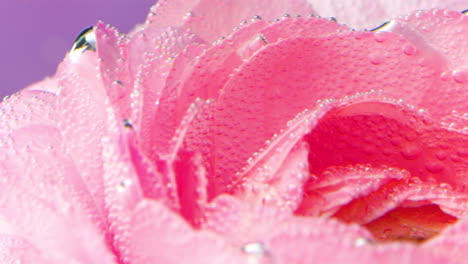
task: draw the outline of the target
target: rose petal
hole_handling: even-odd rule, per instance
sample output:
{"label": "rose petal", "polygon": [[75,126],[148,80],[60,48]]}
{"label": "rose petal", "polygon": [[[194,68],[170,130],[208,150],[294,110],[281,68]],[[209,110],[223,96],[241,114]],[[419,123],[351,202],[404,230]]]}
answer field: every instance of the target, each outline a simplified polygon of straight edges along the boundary
{"label": "rose petal", "polygon": [[[104,240],[105,231],[103,228],[105,224],[94,203],[77,169],[68,155],[64,150],[65,146],[59,130],[54,127],[39,125],[29,125],[15,130],[0,140],[4,143],[0,167],[0,174],[4,176],[2,182],[1,208],[0,212],[2,225],[0,233],[24,237],[42,252],[47,252],[51,260],[61,262],[72,259],[92,263],[111,263],[113,258],[108,250]],[[70,230],[71,225],[74,229]]]}
{"label": "rose petal", "polygon": [[[410,177],[408,173],[404,171],[392,169],[378,169],[361,166],[348,166],[346,167],[330,167],[319,176],[311,180],[304,186],[305,194],[299,209],[295,212],[302,215],[330,216],[336,212],[340,207],[359,197],[368,195],[370,193],[375,191],[380,187],[396,179],[398,180]],[[381,200],[376,201],[380,207],[384,207]]]}
{"label": "rose petal", "polygon": [[[242,1],[212,1],[202,0],[200,1],[184,1],[184,3],[179,3],[175,1],[162,1],[155,5],[147,20],[151,25],[150,27],[163,27],[161,26],[151,26],[158,24],[161,20],[164,26],[181,26],[181,20],[184,28],[188,28],[197,35],[207,42],[211,42],[223,36],[231,35],[232,29],[244,20],[250,20],[253,16],[258,15],[267,20],[278,18],[284,14],[291,14],[293,15],[300,14],[306,15],[315,13],[306,2],[302,0],[281,0],[273,2],[264,0]],[[161,17],[157,14],[169,12],[169,14]]]}
{"label": "rose petal", "polygon": [[[447,71],[466,68],[466,54],[465,52],[468,48],[463,40],[468,33],[468,17],[459,12],[447,10],[431,10],[429,11],[420,11],[401,18],[393,20],[385,26],[379,29],[379,31],[385,31],[394,32],[402,35],[409,40],[416,46],[418,51],[440,58],[440,63]],[[415,51],[409,46],[405,52],[410,53]]]}
{"label": "rose petal", "polygon": [[397,261],[405,263],[410,263],[422,261],[426,263],[443,263],[449,259],[439,252],[435,252],[417,247],[411,244],[399,244],[383,247],[375,247],[372,239],[366,231],[353,226],[344,225],[336,221],[328,221],[322,218],[312,218],[292,217],[278,211],[272,207],[256,207],[227,196],[222,195],[216,198],[207,209],[207,218],[206,227],[227,238],[235,245],[242,246],[244,252],[253,252],[250,258],[257,262],[266,263],[273,261],[281,263],[307,263],[319,260],[329,263],[345,263],[349,262],[370,263],[380,262],[387,263],[393,263]]}
{"label": "rose petal", "polygon": [[80,55],[77,62],[70,56],[63,61],[58,70],[56,76],[61,87],[60,95],[57,99],[58,126],[62,134],[67,140],[66,148],[65,150],[72,158],[88,188],[100,213],[105,216],[104,201],[104,185],[102,175],[102,149],[101,140],[105,133],[105,121],[107,118],[107,111],[110,106],[102,80],[96,73],[96,67],[98,67],[98,62],[96,54],[92,52],[86,52]]}
{"label": "rose petal", "polygon": [[282,143],[277,143],[272,150],[265,151],[265,156],[256,162],[252,159],[253,166],[248,168],[242,175],[240,182],[234,183],[231,191],[235,193],[236,197],[241,197],[250,203],[258,202],[261,204],[273,205],[284,208],[288,208],[291,210],[295,210],[301,201],[303,194],[303,185],[309,177],[308,158],[308,145],[301,141],[295,145],[290,143],[295,139],[285,137]]}
{"label": "rose petal", "polygon": [[130,62],[131,67],[135,69],[136,73],[136,80],[134,92],[137,101],[134,107],[138,108],[139,116],[139,120],[135,120],[136,127],[140,134],[141,141],[140,145],[146,154],[153,160],[157,160],[156,145],[154,141],[153,133],[159,129],[152,120],[160,104],[160,97],[170,70],[177,61],[173,61],[175,56],[184,50],[184,48],[193,43],[201,43],[191,34],[185,33],[179,35],[176,30],[166,31],[167,36],[161,36],[157,38],[152,38],[146,35],[142,32],[134,36],[130,42],[128,49],[128,53],[131,58],[139,58],[134,61]]}
{"label": "rose petal", "polygon": [[177,215],[171,212],[166,208],[157,202],[145,200],[138,205],[132,217],[129,231],[130,235],[128,242],[127,240],[129,255],[132,263],[153,263],[157,262],[170,263],[179,263],[183,262],[198,263],[246,263],[241,253],[240,249],[238,252],[221,238],[207,231],[195,231]]}
{"label": "rose petal", "polygon": [[[193,54],[189,53],[193,48],[180,54],[176,60],[167,80],[160,99],[159,106],[155,115],[154,127],[157,127],[151,135],[154,139],[155,149],[162,154],[166,151],[169,139],[180,122],[182,114],[195,99],[199,97],[205,99],[218,98],[220,90],[229,78],[239,66],[253,54],[264,46],[272,44],[283,38],[310,34],[318,36],[333,33],[339,30],[346,30],[346,28],[328,20],[315,18],[302,19],[296,18],[291,18],[269,25],[262,21],[258,21],[241,28],[227,38],[216,43],[203,52],[198,51]],[[174,74],[181,71],[185,74]],[[201,46],[194,46],[198,50]]]}
{"label": "rose petal", "polygon": [[[406,56],[401,49],[407,42],[396,35],[389,35],[387,40],[383,42],[376,41],[372,33],[351,33],[340,36],[334,36],[315,39],[300,39],[296,38],[279,42],[264,49],[245,64],[241,68],[225,86],[220,100],[216,117],[215,133],[218,138],[218,159],[217,175],[223,175],[223,179],[228,181],[247,159],[250,154],[259,150],[265,140],[273,136],[297,113],[313,105],[316,100],[334,98],[375,89],[383,90],[381,95],[398,98],[403,93],[408,102],[422,107],[435,108],[431,115],[442,116],[452,111],[444,106],[448,104],[457,108],[466,107],[461,98],[447,98],[448,102],[425,97],[428,92],[434,93],[440,89],[461,91],[461,87],[446,88],[433,68],[418,66],[422,55]],[[374,52],[384,60],[390,54],[399,58],[375,64]],[[398,63],[397,67],[391,63]]]}
{"label": "rose petal", "polygon": [[467,220],[463,218],[460,222],[450,227],[449,227],[438,236],[432,240],[422,246],[441,255],[447,256],[450,260],[450,262],[457,263],[463,263],[466,255],[465,250],[467,243],[466,239],[467,225]]}
{"label": "rose petal", "polygon": [[103,83],[110,101],[115,110],[122,119],[136,120],[136,111],[131,109],[132,103],[131,94],[134,82],[134,78],[131,74],[126,63],[127,56],[124,53],[128,43],[128,39],[125,38],[114,28],[99,21],[95,27],[96,42],[98,57],[100,58],[99,69],[102,77]]}
{"label": "rose petal", "polygon": [[[32,124],[50,125],[53,126],[56,124],[57,120],[56,112],[57,96],[52,93],[39,90],[32,91],[24,90],[4,99],[0,106],[0,134],[6,135],[15,129]],[[48,85],[53,82],[48,80],[36,84],[34,85]]]}
{"label": "rose petal", "polygon": [[341,23],[347,24],[351,27],[358,29],[370,29],[374,28],[390,19],[410,13],[418,10],[435,8],[442,9],[446,8],[449,9],[459,11],[466,9],[466,2],[462,0],[449,0],[445,1],[437,0],[428,1],[412,0],[393,1],[379,0],[375,1],[357,0],[342,2],[307,0],[312,6],[321,16],[330,17],[334,17]]}
{"label": "rose petal", "polygon": [[323,118],[307,138],[311,148],[309,158],[312,173],[318,173],[331,166],[338,166],[350,164],[370,164],[374,166],[388,166],[407,170],[414,177],[418,177],[424,180],[435,179],[440,183],[446,182],[460,189],[463,188],[466,171],[466,164],[462,161],[454,161],[447,157],[451,156],[458,157],[457,152],[465,148],[468,143],[468,138],[465,134],[442,127],[436,123],[432,123],[420,115],[395,105],[380,103],[362,103],[348,106],[331,111]]}
{"label": "rose petal", "polygon": [[44,257],[44,253],[40,251],[23,238],[7,235],[2,234],[0,237],[0,259],[5,263],[13,263],[17,262],[45,264],[49,264],[53,263],[50,259],[48,260]]}

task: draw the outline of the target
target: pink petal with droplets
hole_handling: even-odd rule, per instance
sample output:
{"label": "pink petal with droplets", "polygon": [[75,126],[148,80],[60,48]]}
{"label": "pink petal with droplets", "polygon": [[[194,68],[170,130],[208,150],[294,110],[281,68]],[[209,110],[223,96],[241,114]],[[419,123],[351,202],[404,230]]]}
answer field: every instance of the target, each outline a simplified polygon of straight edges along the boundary
{"label": "pink petal with droplets", "polygon": [[[177,2],[166,1],[156,4],[149,16],[147,20],[150,24],[148,28],[152,28],[157,27],[158,21],[164,21],[164,26],[181,26],[181,20],[183,23],[183,27],[187,28],[207,42],[212,42],[221,37],[230,35],[234,27],[238,26],[243,20],[247,21],[257,15],[266,20],[272,20],[286,14],[296,15],[297,14],[307,15],[314,12],[306,2],[301,0],[284,1],[284,0],[272,2],[265,0],[243,1],[235,1],[231,0],[227,1],[214,1],[203,0],[199,1],[183,1],[186,3],[180,4],[181,8],[175,8]],[[172,10],[168,13],[172,16],[169,20],[163,18],[168,16],[163,14],[160,20],[157,14],[162,13],[158,10]]]}
{"label": "pink petal with droplets", "polygon": [[[157,127],[151,136],[154,140],[155,148],[160,152],[164,152],[167,148],[168,139],[172,136],[182,117],[182,114],[196,98],[213,99],[218,98],[220,90],[229,78],[242,63],[264,46],[277,42],[279,39],[311,34],[316,36],[334,33],[339,31],[348,29],[329,20],[314,18],[303,19],[291,18],[269,25],[262,21],[258,21],[241,28],[226,39],[221,40],[205,51],[202,50],[203,46],[194,46],[180,54],[176,60],[167,80],[160,99],[158,102],[159,106],[155,114],[156,116],[153,127]],[[181,71],[185,74],[176,74]]]}
{"label": "pink petal with droplets", "polygon": [[428,249],[441,255],[447,256],[450,260],[450,262],[457,263],[463,263],[466,258],[466,251],[467,243],[466,239],[467,225],[467,221],[465,218],[460,220],[460,222],[448,228],[444,231],[437,237],[422,246]]}
{"label": "pink petal with droplets", "polygon": [[172,29],[166,32],[164,36],[154,37],[148,36],[143,32],[137,34],[130,40],[127,53],[130,58],[135,58],[130,61],[131,71],[135,71],[136,78],[134,91],[135,95],[135,107],[139,114],[139,120],[135,120],[135,126],[139,132],[141,140],[140,145],[146,154],[153,160],[158,160],[157,150],[159,150],[154,142],[155,138],[151,135],[159,129],[154,123],[155,113],[160,103],[161,95],[163,89],[165,85],[168,74],[173,66],[173,59],[189,45],[193,43],[199,43],[199,41],[192,33],[180,33],[176,30]]}
{"label": "pink petal with droplets", "polygon": [[[304,187],[305,194],[301,204],[296,213],[303,215],[324,216],[331,216],[342,206],[359,197],[367,195],[375,191],[383,185],[395,179],[399,180],[409,177],[409,173],[393,169],[377,169],[357,165],[359,166],[337,167],[329,167],[321,174],[313,177]],[[383,203],[380,199],[377,203]]]}
{"label": "pink petal with droplets", "polygon": [[[295,141],[289,137],[285,137],[282,141],[276,143],[269,150],[264,152],[264,156],[257,160],[252,159],[250,163],[255,164],[249,168],[243,173],[240,182],[234,183],[231,191],[235,193],[236,197],[241,197],[251,203],[256,203],[266,205],[271,205],[286,209],[295,210],[301,201],[303,194],[303,185],[309,177],[308,158],[308,145],[303,142],[298,143],[295,145],[291,143]],[[301,137],[300,132],[297,137]]]}
{"label": "pink petal with droplets", "polygon": [[181,207],[180,214],[190,223],[195,227],[199,227],[201,219],[203,218],[203,208],[207,202],[206,185],[207,185],[206,178],[206,171],[202,164],[202,159],[200,153],[190,153],[181,151],[178,155],[178,159],[174,164],[174,169],[177,176],[177,188]]}
{"label": "pink petal with droplets", "polygon": [[135,120],[135,114],[131,111],[132,103],[131,94],[134,80],[128,68],[124,52],[129,40],[118,34],[117,30],[100,22],[95,27],[95,31],[97,47],[97,54],[100,60],[99,67],[105,89],[111,103],[115,110],[121,118]]}
{"label": "pink petal with droplets", "polygon": [[[466,51],[468,47],[463,40],[468,36],[468,16],[464,15],[459,12],[447,10],[439,10],[422,11],[403,17],[395,19],[378,31],[394,32],[400,34],[409,40],[415,45],[416,49],[411,46],[407,46],[404,51],[407,55],[418,51],[434,57],[438,57],[442,66],[451,74],[451,71],[462,70],[468,66],[466,63]],[[458,78],[457,82],[463,82],[464,80]]]}
{"label": "pink petal with droplets", "polygon": [[[70,259],[92,263],[111,263],[113,258],[107,248],[105,237],[105,224],[94,203],[89,192],[73,162],[65,151],[65,144],[59,130],[54,127],[42,125],[29,125],[15,130],[1,139],[4,145],[0,165],[0,174],[4,176],[2,182],[1,209],[1,233],[14,235],[26,238],[33,245],[43,252],[47,252],[49,258],[59,263]],[[71,231],[70,226],[75,227]]]}
{"label": "pink petal with droplets", "polygon": [[129,234],[128,246],[129,258],[132,263],[184,263],[188,262],[193,263],[246,263],[246,258],[242,256],[240,248],[235,248],[230,245],[220,237],[208,231],[195,231],[179,216],[170,211],[162,205],[153,201],[144,200],[137,206],[131,219]]}
{"label": "pink petal with droplets", "polygon": [[359,103],[330,111],[306,138],[310,145],[311,149],[309,156],[310,165],[312,173],[319,173],[331,166],[342,166],[350,164],[370,164],[374,166],[387,166],[406,170],[414,177],[418,177],[424,180],[435,179],[439,182],[445,182],[453,185],[458,189],[465,189],[464,176],[466,172],[466,163],[462,161],[457,162],[436,154],[444,152],[447,156],[457,156],[458,149],[466,148],[468,141],[467,135],[457,131],[449,130],[438,123],[432,123],[431,120],[397,105],[370,102],[368,103]]}
{"label": "pink petal with droplets", "polygon": [[[464,109],[466,105],[462,95],[463,86],[444,85],[437,71],[429,66],[420,66],[419,60],[426,59],[419,54],[409,56],[404,54],[401,47],[408,43],[396,35],[387,35],[386,40],[376,39],[373,33],[360,32],[333,36],[308,39],[297,38],[281,41],[265,48],[243,65],[239,72],[233,76],[223,89],[222,97],[217,103],[218,107],[215,129],[219,150],[216,155],[218,160],[217,175],[224,175],[223,179],[229,181],[251,154],[259,150],[265,140],[273,136],[297,113],[311,107],[316,100],[335,98],[362,92],[368,92],[374,89],[382,91],[382,96],[393,98],[401,98],[402,93],[408,103],[430,109],[430,114],[437,117],[449,114],[453,109]],[[443,94],[452,94],[441,98],[427,97],[426,94],[435,93],[444,89]],[[389,61],[387,56],[398,57]],[[452,109],[448,109],[445,105],[451,105]]]}
{"label": "pink petal with droplets", "polygon": [[0,234],[0,259],[5,263],[31,263],[46,264],[50,264],[55,263],[48,259],[44,256],[45,254],[29,243],[26,239],[19,237],[8,235]]}
{"label": "pink petal with droplets", "polygon": [[461,11],[467,8],[465,0],[433,0],[429,1],[413,0],[402,0],[390,1],[382,0],[370,1],[364,0],[342,1],[327,1],[307,0],[320,15],[326,17],[335,17],[341,23],[346,24],[351,27],[358,29],[372,29],[391,19],[408,14],[415,11],[434,8],[443,9],[450,9],[456,11]]}
{"label": "pink petal with droplets", "polygon": [[60,95],[57,99],[57,106],[59,118],[58,126],[67,141],[65,152],[70,154],[76,165],[80,170],[80,174],[89,189],[97,207],[101,214],[105,215],[104,200],[104,185],[102,176],[103,170],[102,148],[101,141],[105,134],[105,121],[108,115],[108,111],[111,107],[102,80],[96,72],[98,65],[98,59],[95,53],[91,52],[85,52],[75,61],[72,56],[69,56],[63,61],[58,70],[56,76],[61,86]]}
{"label": "pink petal with droplets", "polygon": [[[55,94],[40,90],[28,91],[30,90],[24,90],[4,99],[0,106],[0,134],[6,135],[15,129],[34,124],[54,126],[57,122],[56,110],[57,104],[57,97]],[[44,85],[57,82],[54,78],[53,81],[41,82],[34,85]]]}

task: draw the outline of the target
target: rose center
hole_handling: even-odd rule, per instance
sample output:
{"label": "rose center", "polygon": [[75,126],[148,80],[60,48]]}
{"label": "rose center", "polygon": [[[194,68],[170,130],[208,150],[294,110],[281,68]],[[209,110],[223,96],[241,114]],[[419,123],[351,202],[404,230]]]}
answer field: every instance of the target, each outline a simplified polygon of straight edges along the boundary
{"label": "rose center", "polygon": [[457,145],[446,143],[443,148],[437,147],[456,135],[438,130],[409,112],[402,111],[390,104],[382,103],[362,103],[331,110],[305,138],[310,147],[309,156],[309,171],[314,177],[305,184],[303,200],[296,213],[300,215],[331,217],[346,223],[356,223],[369,230],[378,242],[405,241],[420,243],[434,237],[449,225],[456,222],[457,218],[448,213],[456,203],[454,199],[467,196],[465,192],[457,192],[452,190],[463,182],[456,172],[464,169],[456,162],[441,155],[441,148],[448,153],[457,153]]}
{"label": "rose center", "polygon": [[[439,234],[443,229],[457,221],[457,218],[443,212],[438,205],[432,204],[415,207],[398,207],[371,221],[371,222],[361,225],[369,230],[378,242],[405,241],[420,243],[425,241]],[[333,217],[343,221],[350,221],[346,217],[350,208],[344,205]],[[358,219],[354,219],[358,222]]]}

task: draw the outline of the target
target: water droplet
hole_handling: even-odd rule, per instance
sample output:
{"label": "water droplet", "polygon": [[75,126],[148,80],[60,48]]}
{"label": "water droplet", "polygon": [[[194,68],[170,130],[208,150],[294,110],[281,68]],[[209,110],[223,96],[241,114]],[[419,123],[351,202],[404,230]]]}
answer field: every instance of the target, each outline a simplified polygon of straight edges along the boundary
{"label": "water droplet", "polygon": [[376,42],[380,43],[384,42],[387,38],[388,34],[387,32],[380,31],[378,31],[374,33],[374,38]]}
{"label": "water droplet", "polygon": [[328,20],[335,22],[337,22],[337,19],[334,17],[329,17]]}
{"label": "water droplet", "polygon": [[242,251],[246,254],[258,256],[263,256],[267,254],[268,252],[268,251],[265,245],[261,242],[251,242],[253,243],[248,243],[242,246]]}
{"label": "water droplet", "polygon": [[435,156],[440,160],[444,160],[449,156],[449,152],[447,151],[442,150],[437,152],[436,151]]}
{"label": "water droplet", "polygon": [[453,79],[458,83],[463,83],[468,81],[468,71],[464,70],[456,70],[452,72]]}
{"label": "water droplet", "polygon": [[367,36],[366,32],[362,31],[356,31],[358,32],[354,32],[354,34],[353,34],[356,40],[360,40],[366,37]]}
{"label": "water droplet", "polygon": [[408,44],[404,46],[403,49],[404,54],[405,54],[409,56],[414,55],[416,53],[416,49],[413,44]]}
{"label": "water droplet", "polygon": [[185,20],[187,20],[192,17],[194,17],[194,13],[192,12],[187,12],[184,17]]}
{"label": "water droplet", "polygon": [[439,161],[431,161],[427,163],[426,164],[425,166],[427,171],[431,173],[439,173],[443,171],[444,171],[445,168],[443,163]]}
{"label": "water droplet", "polygon": [[452,75],[448,72],[442,72],[440,76],[443,81],[447,81],[450,80],[451,76]]}
{"label": "water droplet", "polygon": [[378,31],[384,29],[390,22],[391,21],[386,21],[388,22],[385,22],[379,26],[370,30],[371,31]]}
{"label": "water droplet", "polygon": [[416,159],[421,151],[421,147],[416,143],[409,143],[402,146],[400,153],[405,159],[411,160]]}
{"label": "water droplet", "polygon": [[439,187],[442,189],[450,190],[453,189],[451,185],[449,183],[443,182],[439,184]]}
{"label": "water droplet", "polygon": [[384,230],[382,236],[383,239],[389,238],[392,234],[393,232],[393,230],[389,228],[388,228]]}
{"label": "water droplet", "polygon": [[81,53],[87,50],[96,51],[96,37],[93,25],[89,27],[85,28],[78,36],[75,40],[73,45],[71,51],[80,51]]}
{"label": "water droplet", "polygon": [[375,244],[373,243],[375,242],[367,238],[357,238],[355,241],[355,246],[360,247],[371,244]]}
{"label": "water droplet", "polygon": [[122,180],[118,186],[118,190],[120,191],[123,191],[132,184],[132,180],[130,179],[124,179],[123,182]]}
{"label": "water droplet", "polygon": [[133,126],[131,122],[127,119],[125,119],[124,118],[123,123],[126,128],[133,128]]}
{"label": "water droplet", "polygon": [[378,53],[373,53],[369,54],[368,59],[369,57],[369,60],[372,64],[377,65],[382,63],[384,59],[384,56],[381,54],[377,52]]}
{"label": "water droplet", "polygon": [[262,17],[258,15],[256,15],[252,17],[252,21],[261,20],[262,20]]}

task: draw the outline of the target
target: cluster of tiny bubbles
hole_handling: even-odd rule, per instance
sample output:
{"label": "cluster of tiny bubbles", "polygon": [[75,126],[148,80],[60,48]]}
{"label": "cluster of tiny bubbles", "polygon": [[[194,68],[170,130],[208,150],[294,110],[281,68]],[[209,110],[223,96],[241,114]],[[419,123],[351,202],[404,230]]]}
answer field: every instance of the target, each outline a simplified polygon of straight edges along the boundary
{"label": "cluster of tiny bubbles", "polygon": [[305,109],[301,112],[297,113],[295,117],[287,122],[286,125],[288,127],[290,127],[297,123],[299,119],[300,120],[303,117],[307,115],[310,111],[309,109]]}
{"label": "cluster of tiny bubbles", "polygon": [[222,36],[220,37],[212,43],[214,44],[212,45],[218,45],[222,43],[226,38],[225,36]]}

